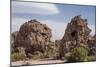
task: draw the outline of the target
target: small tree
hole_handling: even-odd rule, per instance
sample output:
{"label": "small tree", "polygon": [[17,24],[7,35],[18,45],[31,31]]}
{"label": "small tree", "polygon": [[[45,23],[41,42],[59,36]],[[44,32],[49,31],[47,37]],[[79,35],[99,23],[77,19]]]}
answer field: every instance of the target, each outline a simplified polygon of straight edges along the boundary
{"label": "small tree", "polygon": [[73,48],[71,51],[71,57],[68,59],[73,62],[83,61],[87,61],[87,57],[88,53],[87,49],[86,49],[83,47],[75,47],[77,48]]}

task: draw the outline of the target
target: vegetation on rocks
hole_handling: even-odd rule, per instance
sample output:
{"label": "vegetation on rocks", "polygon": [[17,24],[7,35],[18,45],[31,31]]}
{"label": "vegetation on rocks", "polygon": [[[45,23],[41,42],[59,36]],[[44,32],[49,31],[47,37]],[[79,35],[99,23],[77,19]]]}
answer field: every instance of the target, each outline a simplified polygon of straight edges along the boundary
{"label": "vegetation on rocks", "polygon": [[64,36],[61,38],[63,39],[57,40],[54,42],[51,41],[52,34],[52,30],[45,24],[43,24],[36,20],[37,19],[31,20],[27,22],[22,25],[21,26],[19,30],[20,31],[14,32],[11,34],[11,45],[12,49],[11,56],[12,61],[16,61],[25,60],[25,58],[34,59],[32,60],[45,59],[49,58],[56,59],[63,59],[67,61],[68,62],[73,62],[90,61],[95,61],[96,59],[96,40],[95,42],[96,38],[95,40],[96,35],[92,36],[90,36],[91,29],[89,29],[88,24],[86,20],[87,19],[83,19],[79,14],[79,16],[75,16],[74,19],[73,17],[70,23],[69,22],[65,30]]}
{"label": "vegetation on rocks", "polygon": [[11,55],[11,60],[14,61],[18,61],[26,59],[25,58],[25,56],[21,53],[14,53],[12,54]]}
{"label": "vegetation on rocks", "polygon": [[77,61],[75,62],[82,61],[87,61],[88,52],[85,48],[81,47],[75,47],[77,48],[73,48],[71,51],[71,52],[70,60]]}

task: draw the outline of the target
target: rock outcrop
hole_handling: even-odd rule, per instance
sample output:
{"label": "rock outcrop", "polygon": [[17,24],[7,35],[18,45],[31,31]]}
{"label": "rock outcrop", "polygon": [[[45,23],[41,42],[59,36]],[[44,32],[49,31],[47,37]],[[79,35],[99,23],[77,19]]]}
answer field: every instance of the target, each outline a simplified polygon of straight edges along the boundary
{"label": "rock outcrop", "polygon": [[90,57],[91,55],[93,55],[91,56],[96,55],[96,35],[92,36],[90,36],[87,43],[88,43],[88,48]]}
{"label": "rock outcrop", "polygon": [[37,56],[37,58],[44,57],[58,59],[58,58],[61,59],[66,55],[70,56],[71,55],[70,51],[74,48],[79,47],[83,47],[87,49],[89,53],[90,57],[92,54],[93,56],[96,55],[96,35],[92,36],[90,35],[91,29],[89,29],[87,21],[87,19],[84,19],[79,15],[72,18],[70,23],[68,23],[67,27],[66,27],[64,35],[61,40],[55,40],[55,42],[52,42],[51,39],[52,35],[52,31],[49,27],[48,28],[46,24],[42,24],[36,20],[31,20],[27,22],[22,25],[21,26],[19,30],[20,31],[17,31],[11,34],[11,44],[12,50],[11,48],[12,53],[16,52],[20,52],[23,55],[29,58],[30,58],[34,55],[35,60]]}
{"label": "rock outcrop", "polygon": [[11,43],[13,48],[12,49],[12,50],[18,48],[18,47],[22,47],[25,48],[26,55],[28,55],[30,52],[31,54],[34,53],[34,51],[39,51],[43,53],[46,51],[47,50],[45,50],[47,45],[49,45],[50,40],[52,36],[51,31],[52,30],[48,27],[47,26],[46,24],[42,24],[36,20],[31,20],[25,23],[21,26],[19,31],[12,33],[12,43]]}
{"label": "rock outcrop", "polygon": [[63,37],[59,42],[60,42],[59,46],[60,45],[59,51],[60,49],[59,53],[60,51],[60,57],[63,57],[65,53],[70,51],[72,49],[76,47],[87,47],[88,45],[89,36],[91,31],[91,29],[89,29],[87,21],[87,19],[82,19],[82,18],[80,15],[76,16],[73,18],[72,17],[70,24],[69,22],[65,31],[65,33]]}

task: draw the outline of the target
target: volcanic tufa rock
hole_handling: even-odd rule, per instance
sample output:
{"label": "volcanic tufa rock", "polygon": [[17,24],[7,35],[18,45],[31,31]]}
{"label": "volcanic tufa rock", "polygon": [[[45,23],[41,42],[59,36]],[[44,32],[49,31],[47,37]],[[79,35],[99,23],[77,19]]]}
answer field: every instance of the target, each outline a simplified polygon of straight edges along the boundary
{"label": "volcanic tufa rock", "polygon": [[52,36],[51,29],[49,27],[48,28],[46,24],[42,24],[36,20],[34,19],[35,20],[31,20],[25,23],[21,26],[19,31],[12,33],[12,38],[11,36],[12,40],[11,44],[12,42],[12,48],[13,46],[12,50],[16,48],[21,47],[25,48],[26,55],[28,55],[30,52],[31,54],[35,51],[39,51],[43,53],[44,51],[45,53],[45,48],[46,50],[45,46],[48,45]]}
{"label": "volcanic tufa rock", "polygon": [[70,51],[72,48],[77,47],[87,47],[88,43],[87,44],[89,36],[91,31],[88,26],[87,20],[86,19],[82,19],[82,18],[79,14],[77,17],[76,15],[73,19],[72,17],[70,24],[69,22],[65,31],[65,33],[63,37],[59,42],[60,42],[60,49],[59,47],[60,53],[60,57],[63,57],[65,53]]}

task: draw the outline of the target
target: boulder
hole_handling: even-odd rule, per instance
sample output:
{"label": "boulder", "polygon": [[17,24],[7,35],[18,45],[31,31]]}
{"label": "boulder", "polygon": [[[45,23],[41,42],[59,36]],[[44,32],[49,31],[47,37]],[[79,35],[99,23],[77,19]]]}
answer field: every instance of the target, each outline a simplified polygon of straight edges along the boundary
{"label": "boulder", "polygon": [[36,20],[34,19],[35,20],[31,20],[27,22],[22,25],[21,26],[19,30],[19,31],[12,33],[11,38],[12,39],[11,42],[13,48],[11,49],[19,48],[17,47],[21,47],[25,48],[26,55],[28,55],[30,53],[34,53],[34,51],[39,51],[43,53],[44,51],[45,53],[45,48],[46,50],[45,46],[48,45],[51,40],[52,34],[51,33],[51,29],[49,27],[48,28],[46,24],[42,24]]}

